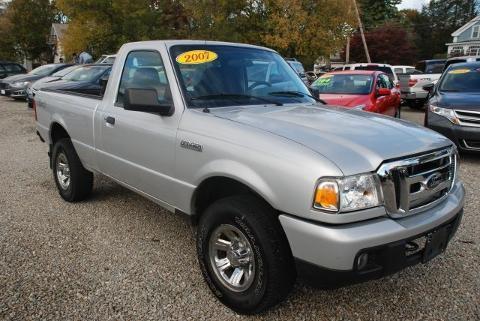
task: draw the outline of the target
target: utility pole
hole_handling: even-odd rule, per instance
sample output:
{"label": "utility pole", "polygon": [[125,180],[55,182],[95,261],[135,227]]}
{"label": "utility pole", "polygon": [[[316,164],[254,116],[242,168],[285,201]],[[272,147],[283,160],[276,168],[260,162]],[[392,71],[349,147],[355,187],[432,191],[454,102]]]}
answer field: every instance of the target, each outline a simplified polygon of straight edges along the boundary
{"label": "utility pole", "polygon": [[346,50],[346,64],[349,64],[350,50],[350,38],[348,35],[347,39]]}
{"label": "utility pole", "polygon": [[366,56],[368,64],[369,63],[371,63],[371,61],[367,45],[364,33],[363,26],[361,19],[356,1],[357,0],[353,0],[354,5],[358,22],[362,40]]}

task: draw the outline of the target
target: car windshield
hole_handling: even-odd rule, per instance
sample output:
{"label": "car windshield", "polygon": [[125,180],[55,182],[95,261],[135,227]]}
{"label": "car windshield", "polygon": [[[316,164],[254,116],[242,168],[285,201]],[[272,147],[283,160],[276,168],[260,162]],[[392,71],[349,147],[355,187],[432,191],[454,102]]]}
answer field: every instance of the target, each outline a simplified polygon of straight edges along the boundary
{"label": "car windshield", "polygon": [[102,75],[106,70],[110,68],[110,66],[82,66],[69,73],[61,79],[75,81],[93,81]]}
{"label": "car windshield", "polygon": [[238,105],[302,103],[315,103],[314,99],[310,97],[310,92],[295,72],[279,54],[268,50],[253,48],[222,45],[178,45],[171,47],[170,52],[174,60],[175,70],[180,79],[180,85],[189,107],[220,107]]}
{"label": "car windshield", "polygon": [[44,65],[36,68],[31,71],[30,74],[36,75],[39,76],[46,76],[51,74],[52,72],[53,71],[58,68],[58,65],[52,64],[48,65]]}
{"label": "car windshield", "polygon": [[473,67],[457,67],[449,69],[444,76],[440,85],[438,89],[442,92],[461,92],[480,93],[480,66]]}
{"label": "car windshield", "polygon": [[64,68],[52,74],[53,77],[62,77],[66,75],[79,67],[78,65],[73,65],[75,66],[69,66],[71,67]]}
{"label": "car windshield", "polygon": [[344,74],[325,74],[312,83],[312,87],[317,90],[322,94],[363,94],[365,95],[370,94],[373,82],[373,77],[370,75]]}

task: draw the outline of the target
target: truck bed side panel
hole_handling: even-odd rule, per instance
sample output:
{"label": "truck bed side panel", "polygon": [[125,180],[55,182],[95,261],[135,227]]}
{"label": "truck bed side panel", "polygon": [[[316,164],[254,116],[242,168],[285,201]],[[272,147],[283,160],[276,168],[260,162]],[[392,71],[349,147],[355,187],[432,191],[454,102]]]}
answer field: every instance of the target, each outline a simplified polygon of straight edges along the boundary
{"label": "truck bed side panel", "polygon": [[[96,109],[101,100],[85,96],[57,92],[49,91],[40,91],[37,96],[37,102],[38,106],[37,111],[39,119],[39,125],[43,127],[48,127],[50,131],[53,124],[58,123],[64,128],[72,139],[73,144],[78,155],[84,166],[92,170],[96,170],[95,144],[93,132],[93,124],[94,114]],[[48,133],[47,141],[50,142],[51,132]]]}

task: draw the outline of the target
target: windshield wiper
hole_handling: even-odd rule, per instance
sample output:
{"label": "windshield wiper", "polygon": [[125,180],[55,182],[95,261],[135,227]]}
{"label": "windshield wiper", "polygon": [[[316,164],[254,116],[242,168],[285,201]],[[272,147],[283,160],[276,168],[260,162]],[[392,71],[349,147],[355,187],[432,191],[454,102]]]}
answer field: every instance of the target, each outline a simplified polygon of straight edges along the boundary
{"label": "windshield wiper", "polygon": [[323,104],[328,104],[323,100],[318,98],[312,95],[304,93],[305,92],[295,91],[275,91],[277,92],[272,92],[268,93],[269,95],[276,96],[285,96],[304,97],[309,97],[313,99],[318,102],[322,103]]}
{"label": "windshield wiper", "polygon": [[217,94],[214,94],[204,95],[193,97],[190,98],[191,101],[198,100],[206,100],[221,99],[225,98],[234,100],[238,98],[251,99],[255,99],[279,106],[283,106],[283,104],[277,101],[272,100],[265,98],[257,96],[250,95],[244,94],[234,94],[221,93]]}

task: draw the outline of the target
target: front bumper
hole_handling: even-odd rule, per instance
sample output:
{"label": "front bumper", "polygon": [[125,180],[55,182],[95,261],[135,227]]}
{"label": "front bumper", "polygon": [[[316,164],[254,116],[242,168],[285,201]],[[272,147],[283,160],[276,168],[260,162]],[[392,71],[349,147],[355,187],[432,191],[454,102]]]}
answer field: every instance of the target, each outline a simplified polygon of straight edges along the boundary
{"label": "front bumper", "polygon": [[[279,219],[288,239],[292,252],[298,264],[298,271],[300,275],[309,276],[311,270],[326,271],[338,276],[348,276],[360,279],[377,277],[397,271],[407,266],[420,262],[420,260],[407,259],[405,253],[405,244],[412,240],[426,235],[442,226],[455,222],[455,228],[450,230],[448,240],[452,237],[461,219],[465,191],[462,183],[457,182],[448,197],[438,205],[422,213],[399,219],[392,219],[388,217],[383,217],[360,222],[342,225],[323,225],[284,214],[280,215]],[[377,257],[377,261],[369,262],[365,270],[357,268],[358,259],[361,253],[369,253],[369,257]],[[338,278],[333,278],[332,282],[341,283]],[[388,265],[395,261],[392,267]],[[375,268],[371,269],[372,264]]]}
{"label": "front bumper", "polygon": [[436,131],[441,134],[445,136],[455,143],[459,149],[459,150],[467,152],[480,152],[480,127],[461,126],[454,124],[447,119],[428,110],[426,120],[426,127]]}

